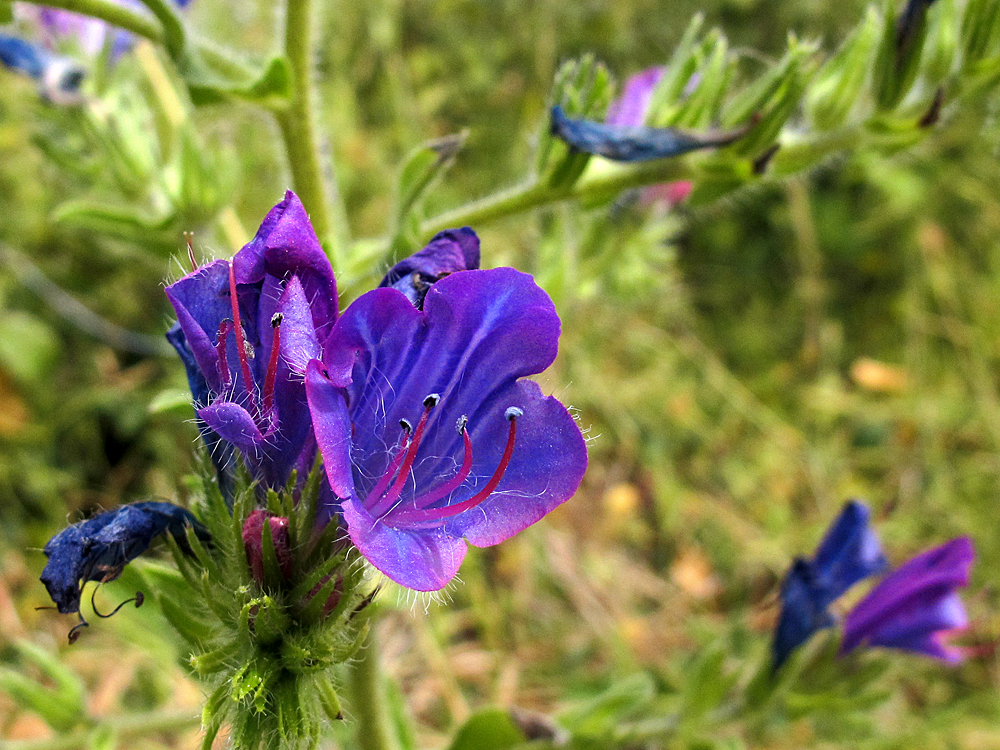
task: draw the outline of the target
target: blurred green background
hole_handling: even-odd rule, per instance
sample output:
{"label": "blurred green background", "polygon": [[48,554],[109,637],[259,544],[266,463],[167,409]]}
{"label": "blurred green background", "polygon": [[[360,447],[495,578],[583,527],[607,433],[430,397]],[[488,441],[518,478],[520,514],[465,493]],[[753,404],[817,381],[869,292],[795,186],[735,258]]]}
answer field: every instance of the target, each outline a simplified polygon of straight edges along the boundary
{"label": "blurred green background", "polygon": [[[892,156],[847,153],[794,180],[764,183],[698,209],[561,205],[479,227],[485,266],[511,265],[534,273],[555,299],[564,324],[559,361],[540,380],[575,411],[591,439],[591,465],[578,496],[543,523],[497,548],[472,551],[445,605],[405,599],[382,623],[387,667],[415,720],[421,746],[436,747],[475,708],[488,702],[556,712],[639,678],[668,712],[686,705],[695,725],[678,731],[677,747],[1000,748],[999,668],[991,645],[999,635],[997,478],[1000,473],[1000,175],[995,111],[948,112],[938,132],[914,150]],[[134,222],[134,233],[109,236],[93,213],[67,221],[66,200],[116,201],[129,182],[93,154],[73,113],[42,104],[29,81],[0,71],[0,537],[0,651],[22,637],[59,650],[85,680],[93,713],[198,705],[199,694],[149,615],[126,611],[66,649],[67,618],[43,611],[42,545],[68,519],[144,497],[176,497],[196,442],[181,364],[157,342],[171,319],[162,284],[187,267],[181,231],[192,230],[198,257],[229,256],[242,228],[249,233],[290,184],[274,124],[250,107],[205,107],[194,114],[208,198],[165,224]],[[749,60],[781,57],[789,30],[832,50],[865,11],[863,2],[712,0],[706,2],[507,0],[374,0],[366,4],[331,0],[324,11],[319,76],[322,137],[334,155],[353,233],[377,238],[391,231],[397,171],[407,153],[428,139],[468,130],[465,148],[428,200],[431,213],[512,184],[523,174],[544,119],[551,80],[561,61],[592,51],[619,79],[666,60],[693,12],[701,10]],[[865,709],[843,687],[756,718],[729,717],[698,701],[764,655],[776,614],[777,584],[794,554],[808,554],[844,499],[867,498],[892,562],[959,534],[972,534],[980,554],[967,600],[976,657],[954,669],[907,655],[880,660],[882,699]],[[196,0],[191,23],[218,41],[258,54],[275,45],[270,4]],[[150,68],[135,54],[124,57],[105,83],[123,106],[150,99]],[[46,737],[45,724],[0,693],[0,737]],[[393,258],[374,255],[342,276],[343,304],[377,281]],[[145,746],[194,747],[194,731],[144,739]],[[41,275],[103,319],[96,331]],[[152,218],[159,208],[140,182],[130,187]],[[141,335],[128,352],[111,324]],[[227,232],[209,220],[231,201]],[[692,688],[708,669],[721,683]],[[152,126],[121,137],[151,140]]]}

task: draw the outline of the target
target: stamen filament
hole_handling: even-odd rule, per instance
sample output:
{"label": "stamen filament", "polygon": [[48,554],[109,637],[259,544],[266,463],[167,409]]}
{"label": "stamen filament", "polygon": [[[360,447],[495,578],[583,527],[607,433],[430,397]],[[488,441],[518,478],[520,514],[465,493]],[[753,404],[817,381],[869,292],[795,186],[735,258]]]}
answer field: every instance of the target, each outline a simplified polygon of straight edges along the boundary
{"label": "stamen filament", "polygon": [[422,497],[415,499],[414,506],[421,510],[448,496],[462,485],[471,471],[473,459],[473,453],[471,439],[463,424],[462,433],[464,444],[464,456],[462,465],[456,475],[446,482]]}
{"label": "stamen filament", "polygon": [[439,508],[415,510],[403,510],[392,515],[392,524],[417,524],[436,521],[455,516],[479,505],[489,497],[500,483],[511,459],[516,437],[516,419],[524,413],[515,407],[507,409],[506,415],[510,423],[508,438],[500,463],[492,476],[483,489],[467,500],[452,505]]}
{"label": "stamen filament", "polygon": [[265,379],[263,399],[263,412],[262,417],[269,421],[274,401],[274,391],[277,367],[280,350],[280,325],[282,321],[281,313],[277,313],[272,318],[271,322],[273,329],[273,339],[269,361]]}
{"label": "stamen filament", "polygon": [[399,469],[399,473],[385,497],[378,501],[369,511],[374,517],[379,518],[393,506],[401,493],[413,464],[425,429],[431,409],[438,403],[439,396],[432,394],[424,399],[424,409],[405,455],[402,465]]}
{"label": "stamen filament", "polygon": [[234,270],[234,266],[230,262],[229,269],[229,282],[231,302],[238,354],[245,386],[248,396],[252,414],[255,418],[256,405],[246,348],[246,343],[240,315]]}
{"label": "stamen filament", "polygon": [[367,495],[364,504],[367,506],[373,499],[377,499],[383,494],[396,473],[406,453],[409,444],[412,428],[408,422],[401,421],[401,426],[404,431],[403,439],[396,453],[387,469],[376,485]]}

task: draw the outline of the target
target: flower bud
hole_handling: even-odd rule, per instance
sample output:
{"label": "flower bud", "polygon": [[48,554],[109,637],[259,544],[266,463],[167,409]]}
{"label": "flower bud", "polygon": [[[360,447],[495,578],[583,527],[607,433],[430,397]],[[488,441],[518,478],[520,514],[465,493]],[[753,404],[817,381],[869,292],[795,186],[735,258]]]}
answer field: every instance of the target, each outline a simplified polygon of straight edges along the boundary
{"label": "flower bud", "polygon": [[291,556],[288,527],[289,522],[287,518],[272,516],[266,511],[257,509],[251,513],[243,526],[242,537],[252,576],[257,583],[263,585],[265,581],[265,521],[268,524],[275,557],[282,574],[287,581],[291,576]]}

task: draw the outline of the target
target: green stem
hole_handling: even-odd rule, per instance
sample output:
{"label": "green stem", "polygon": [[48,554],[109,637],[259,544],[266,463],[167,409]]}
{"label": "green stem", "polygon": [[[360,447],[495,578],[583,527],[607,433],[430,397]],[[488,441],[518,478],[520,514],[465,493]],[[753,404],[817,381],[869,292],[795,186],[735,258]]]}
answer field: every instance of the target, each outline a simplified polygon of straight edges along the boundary
{"label": "green stem", "polygon": [[295,189],[308,212],[314,228],[328,250],[335,268],[342,268],[342,245],[340,240],[346,227],[334,227],[330,207],[330,196],[321,161],[315,125],[316,96],[314,91],[312,66],[315,53],[311,0],[286,0],[285,53],[292,69],[293,85],[293,99],[289,106],[275,113],[282,135]]}
{"label": "green stem", "polygon": [[25,0],[31,3],[70,11],[96,18],[150,40],[157,44],[163,44],[165,40],[164,30],[159,22],[143,14],[135,12],[110,0]]}
{"label": "green stem", "polygon": [[421,224],[421,236],[425,239],[442,230],[467,225],[476,226],[541,206],[572,199],[581,200],[612,196],[627,189],[687,178],[691,177],[691,169],[684,161],[664,159],[626,167],[612,165],[592,174],[587,174],[568,189],[554,188],[534,180],[428,219]]}
{"label": "green stem", "polygon": [[350,669],[348,688],[350,692],[350,707],[355,718],[357,743],[361,750],[399,750],[399,743],[388,712],[383,675],[381,671],[380,656],[375,629],[374,617],[364,642],[358,653],[358,659]]}
{"label": "green stem", "polygon": [[186,35],[184,26],[180,16],[176,11],[177,5],[167,0],[141,0],[162,25],[164,38],[164,44],[171,58],[176,61],[181,60],[185,51],[186,41]]}
{"label": "green stem", "polygon": [[131,737],[140,737],[165,732],[185,730],[200,725],[200,714],[192,711],[169,710],[127,715],[103,719],[92,726],[53,738],[38,740],[13,741],[3,745],[4,750],[74,750],[88,747],[93,733],[102,727],[108,729],[120,740]]}

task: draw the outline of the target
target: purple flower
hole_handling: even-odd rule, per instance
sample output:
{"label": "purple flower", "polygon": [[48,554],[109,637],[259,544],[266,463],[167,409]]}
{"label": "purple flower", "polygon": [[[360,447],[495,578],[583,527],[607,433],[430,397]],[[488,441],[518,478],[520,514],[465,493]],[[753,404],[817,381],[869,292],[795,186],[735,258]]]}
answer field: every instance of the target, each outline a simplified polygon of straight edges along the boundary
{"label": "purple flower", "polygon": [[[458,271],[436,281],[425,295],[421,311],[404,292],[382,287],[363,295],[344,312],[324,346],[324,360],[308,363],[306,386],[316,437],[332,490],[341,501],[327,513],[342,512],[352,542],[373,565],[396,582],[419,591],[441,590],[455,576],[469,544],[492,546],[528,527],[574,494],[587,465],[585,441],[568,410],[525,377],[543,371],[556,357],[560,323],[550,297],[527,275],[509,268]],[[396,267],[419,267],[437,252],[428,249]],[[450,237],[468,250],[474,245],[471,230],[459,230]]]}
{"label": "purple flower", "polygon": [[43,98],[55,104],[62,105],[76,104],[81,102],[80,86],[85,76],[85,71],[71,59],[52,52],[40,46],[16,37],[0,35],[0,63],[7,67],[35,80]]}
{"label": "purple flower", "polygon": [[611,103],[605,121],[606,125],[632,127],[644,125],[653,94],[665,71],[664,67],[652,67],[630,77],[626,81],[621,96]]}
{"label": "purple flower", "polygon": [[[68,527],[48,541],[44,549],[48,561],[40,578],[60,613],[79,613],[82,588],[87,581],[105,582],[117,578],[129,562],[147,550],[155,537],[163,533],[169,533],[186,548],[186,529],[192,526],[200,538],[208,540],[207,532],[186,509],[164,502],[139,502],[117,508]],[[71,643],[78,631],[78,627],[70,632]]]}
{"label": "purple flower", "polygon": [[198,417],[211,434],[206,441],[219,467],[226,456],[219,452],[218,438],[238,448],[255,476],[267,487],[281,487],[296,466],[307,472],[316,454],[301,375],[308,360],[320,357],[318,342],[327,338],[337,317],[338,301],[333,272],[297,196],[289,190],[284,199],[269,212],[253,240],[237,253],[232,262],[218,260],[198,269],[167,287],[166,293],[178,317],[178,326],[167,336],[186,364]]}
{"label": "purple flower", "polygon": [[846,654],[861,646],[879,646],[910,651],[954,663],[963,660],[963,650],[946,643],[948,635],[967,626],[968,620],[957,589],[967,585],[975,554],[972,542],[968,537],[960,537],[915,557],[888,575],[861,600],[846,617],[840,654]]}
{"label": "purple flower", "polygon": [[866,506],[854,499],[846,503],[842,511],[823,539],[812,560],[797,558],[782,583],[781,595],[782,607],[772,646],[772,666],[776,671],[795,649],[804,643],[817,631],[831,626],[836,622],[829,610],[830,605],[856,583],[887,568],[888,564],[882,552],[878,538],[869,526],[870,512]]}

